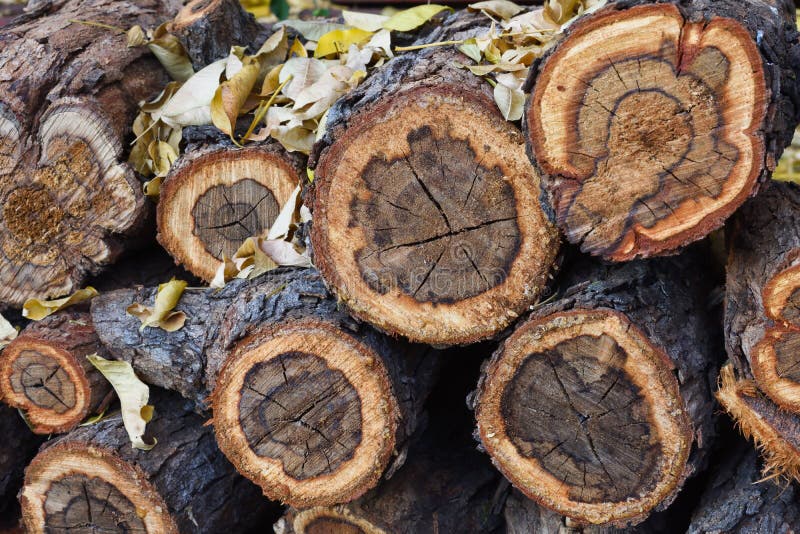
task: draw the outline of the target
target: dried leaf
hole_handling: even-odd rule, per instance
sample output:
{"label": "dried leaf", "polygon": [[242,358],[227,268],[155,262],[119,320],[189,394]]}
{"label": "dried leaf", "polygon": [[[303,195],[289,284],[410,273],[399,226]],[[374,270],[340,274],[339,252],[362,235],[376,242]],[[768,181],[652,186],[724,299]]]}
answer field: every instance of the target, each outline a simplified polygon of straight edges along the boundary
{"label": "dried leaf", "polygon": [[146,441],[146,426],[152,417],[153,407],[148,405],[149,395],[149,388],[136,376],[129,362],[107,360],[95,354],[86,357],[109,382],[115,391],[120,401],[122,419],[133,448],[147,451],[152,449],[157,443],[156,438],[151,438],[151,444]]}
{"label": "dried leaf", "polygon": [[174,127],[194,125],[206,125],[211,123],[211,117],[210,104],[220,84],[220,77],[226,67],[228,58],[217,61],[207,66],[190,78],[185,84],[181,86],[164,106],[157,112],[153,114],[155,120],[160,119]]}
{"label": "dried leaf", "polygon": [[286,20],[278,24],[283,26],[287,26],[292,28],[299,32],[304,38],[310,41],[319,41],[322,36],[333,31],[340,30],[345,30],[349,28],[343,24],[320,21],[290,20]]}
{"label": "dried leaf", "polygon": [[382,29],[385,22],[389,20],[388,16],[377,14],[352,11],[342,10],[342,16],[345,22],[348,26],[369,32],[376,32]]}
{"label": "dried leaf", "polygon": [[172,78],[177,81],[186,81],[194,75],[194,70],[190,58],[177,37],[167,32],[164,24],[156,30],[153,40],[147,44],[148,48],[156,57]]}
{"label": "dried leaf", "polygon": [[468,5],[468,10],[473,11],[482,11],[505,20],[509,19],[524,10],[524,8],[508,0],[487,0]]}
{"label": "dried leaf", "polygon": [[279,82],[282,83],[291,78],[290,82],[283,87],[282,93],[293,100],[305,89],[312,85],[320,79],[327,69],[324,63],[318,59],[310,58],[292,58],[286,62],[280,72],[279,78]]}
{"label": "dried leaf", "polygon": [[160,188],[164,177],[157,177],[152,180],[145,182],[143,186],[143,190],[145,195],[151,198],[156,199],[160,196]]}
{"label": "dried leaf", "polygon": [[147,37],[145,32],[140,25],[135,25],[128,30],[126,34],[127,42],[127,47],[131,48],[141,46],[147,43]]}
{"label": "dried leaf", "polygon": [[483,56],[475,38],[471,38],[466,40],[462,44],[457,47],[457,49],[474,61],[479,64]]}
{"label": "dried leaf", "polygon": [[373,36],[371,32],[362,30],[357,28],[341,29],[332,31],[327,33],[320,38],[314,53],[314,58],[320,58],[335,54],[340,54],[348,50],[351,45],[363,43],[369,40]]}
{"label": "dried leaf", "polygon": [[163,141],[157,141],[153,140],[148,148],[148,153],[152,162],[152,169],[155,175],[162,178],[167,175],[173,163],[177,160],[179,156],[175,148],[168,143]]}
{"label": "dried leaf", "polygon": [[176,312],[172,311],[177,304],[184,290],[189,285],[185,281],[173,279],[169,282],[159,285],[153,309],[137,303],[128,306],[126,311],[141,321],[140,331],[147,327],[158,327],[170,333],[183,327],[187,316],[182,312]]}
{"label": "dried leaf", "polygon": [[523,112],[525,99],[525,95],[521,89],[512,89],[498,82],[494,88],[494,98],[504,118],[511,121],[515,121],[521,119]]}
{"label": "dried leaf", "polygon": [[93,287],[89,287],[75,291],[72,295],[63,298],[52,300],[29,299],[23,305],[22,313],[24,317],[36,321],[40,320],[58,311],[70,306],[91,299],[99,293]]}
{"label": "dried leaf", "polygon": [[236,122],[241,110],[252,90],[258,77],[260,70],[259,63],[251,58],[247,58],[245,63],[232,78],[220,85],[211,102],[211,116],[213,124],[223,132],[233,138],[233,132]]}
{"label": "dried leaf", "polygon": [[7,345],[17,337],[18,333],[17,329],[0,314],[0,349],[4,348]]}
{"label": "dried leaf", "polygon": [[383,28],[390,30],[404,32],[413,30],[427,22],[443,10],[448,10],[452,12],[452,8],[446,6],[433,4],[426,4],[417,6],[397,12],[384,22]]}
{"label": "dried leaf", "polygon": [[308,53],[306,49],[299,40],[296,37],[289,51],[289,57],[304,57],[302,58],[308,57]]}

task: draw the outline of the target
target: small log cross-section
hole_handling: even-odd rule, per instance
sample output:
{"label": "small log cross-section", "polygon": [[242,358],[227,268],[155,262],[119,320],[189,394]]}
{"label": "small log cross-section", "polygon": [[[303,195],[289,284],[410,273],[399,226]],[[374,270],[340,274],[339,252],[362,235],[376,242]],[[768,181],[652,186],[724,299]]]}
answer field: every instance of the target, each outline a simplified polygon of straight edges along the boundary
{"label": "small log cross-section", "polygon": [[110,385],[88,360],[87,355],[96,353],[108,357],[94,330],[88,311],[75,311],[71,309],[59,312],[27,327],[22,334],[4,349],[0,358],[0,398],[10,405],[23,411],[33,431],[40,434],[46,434],[66,432],[74,428],[90,415],[102,412],[110,401],[112,391]]}
{"label": "small log cross-section", "polygon": [[212,280],[223,256],[231,258],[245,240],[270,228],[280,211],[302,179],[305,167],[304,159],[286,152],[277,142],[268,142],[236,150],[229,141],[192,144],[172,168],[169,175],[162,185],[158,208],[159,240],[175,259],[195,275],[207,281]]}
{"label": "small log cross-section", "polygon": [[754,378],[759,388],[781,407],[800,414],[800,290],[800,191],[795,185],[777,183],[748,203],[733,219],[729,229],[729,255],[727,273],[725,326],[728,354],[742,377]]}
{"label": "small log cross-section", "polygon": [[726,444],[721,463],[712,474],[695,510],[687,534],[703,534],[717,532],[731,534],[788,533],[795,531],[800,521],[800,498],[796,486],[762,478],[758,454],[745,441]]}
{"label": "small log cross-section", "polygon": [[375,486],[406,445],[419,420],[425,398],[435,378],[438,358],[430,349],[394,340],[354,321],[339,309],[315,271],[294,269],[275,271],[253,281],[232,281],[221,291],[187,291],[176,308],[189,316],[183,329],[171,333],[149,328],[140,333],[137,320],[125,314],[125,307],[134,301],[151,302],[155,289],[122,290],[94,298],[92,312],[99,337],[117,357],[131,362],[142,380],[178,391],[202,405],[212,390],[213,426],[221,449],[241,473],[258,483],[268,497],[300,507],[330,505],[354,499]]}
{"label": "small log cross-section", "polygon": [[252,14],[246,12],[238,0],[191,0],[180,10],[168,28],[180,41],[190,58],[195,70],[199,70],[211,63],[229,55],[232,46],[254,47],[253,52],[260,46],[259,36],[266,38],[267,34],[264,28],[258,24]]}
{"label": "small log cross-section", "polygon": [[533,91],[525,120],[530,152],[543,172],[542,183],[558,223],[568,239],[589,253],[616,261],[670,253],[716,230],[753,193],[775,167],[783,148],[790,143],[800,112],[795,78],[798,43],[793,6],[789,0],[776,0],[777,8],[761,0],[619,0],[573,25],[558,46],[532,72]]}
{"label": "small log cross-section", "polygon": [[[468,60],[455,51],[430,49],[395,58],[349,95],[338,101],[328,114],[327,132],[316,148],[314,219],[312,238],[316,264],[331,287],[355,315],[385,331],[436,345],[465,344],[493,336],[501,331],[539,297],[559,248],[556,234],[539,205],[539,178],[525,155],[521,134],[497,112],[489,84],[452,64]],[[425,41],[471,36],[474,30],[448,35],[432,34]]]}
{"label": "small log cross-section", "polygon": [[[518,489],[536,501],[580,523],[620,525],[641,523],[653,510],[667,507],[687,477],[701,467],[714,432],[711,386],[715,377],[712,325],[705,315],[701,281],[691,273],[699,267],[689,256],[661,262],[636,262],[617,268],[595,264],[580,266],[567,274],[563,282],[568,289],[562,299],[535,310],[533,316],[504,341],[485,369],[475,399],[478,436],[497,466]],[[688,275],[696,285],[685,282]]]}
{"label": "small log cross-section", "polygon": [[782,409],[762,393],[751,379],[737,377],[732,365],[728,364],[720,371],[720,386],[716,396],[722,406],[734,420],[745,438],[752,438],[764,457],[764,477],[783,477],[800,482],[800,416]]}
{"label": "small log cross-section", "polygon": [[79,22],[82,20],[124,28],[136,24],[152,28],[171,15],[174,1],[71,0],[57,3],[38,3],[32,11],[0,30],[0,304],[19,306],[29,297],[56,297],[73,292],[87,277],[120,255],[120,237],[131,236],[141,229],[146,205],[141,185],[122,156],[138,101],[149,97],[167,82],[165,72],[146,49],[127,48],[125,33]]}
{"label": "small log cross-section", "polygon": [[223,532],[243,532],[268,514],[274,506],[262,497],[257,487],[236,473],[217,448],[211,429],[203,425],[203,418],[187,409],[187,402],[175,395],[151,392],[157,413],[147,429],[159,442],[151,451],[140,451],[132,448],[120,416],[78,429],[49,443],[34,459],[26,470],[25,481],[20,497],[25,528],[29,533],[60,532],[138,532],[156,534]]}

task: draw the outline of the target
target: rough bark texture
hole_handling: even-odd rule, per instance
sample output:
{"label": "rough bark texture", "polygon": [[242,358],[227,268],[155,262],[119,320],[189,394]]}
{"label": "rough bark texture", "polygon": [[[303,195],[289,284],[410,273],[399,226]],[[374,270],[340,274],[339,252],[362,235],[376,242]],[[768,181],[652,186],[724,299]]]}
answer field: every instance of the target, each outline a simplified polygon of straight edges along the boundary
{"label": "rough bark texture", "polygon": [[794,185],[775,182],[767,190],[751,201],[732,219],[728,232],[729,246],[726,293],[725,334],[727,351],[740,376],[755,379],[760,389],[779,405],[795,412],[800,411],[800,376],[796,375],[797,343],[800,339],[800,299],[800,229],[800,192]]}
{"label": "rough bark texture", "polygon": [[17,514],[18,505],[16,499],[17,492],[22,485],[24,468],[35,454],[43,438],[32,433],[23,420],[18,412],[4,404],[0,403],[0,435],[2,439],[0,443],[0,529],[10,526]]}
{"label": "rough bark texture", "polygon": [[674,259],[633,263],[617,267],[588,262],[580,263],[566,272],[560,282],[565,291],[556,301],[536,308],[532,316],[499,348],[484,371],[475,400],[478,436],[500,470],[526,495],[582,523],[622,525],[641,522],[651,511],[663,509],[671,503],[686,478],[703,468],[714,434],[712,385],[716,377],[718,348],[706,307],[708,295],[702,275],[704,268],[697,255],[690,254]]}
{"label": "rough bark texture", "polygon": [[541,169],[546,202],[568,239],[589,253],[616,261],[671,253],[717,229],[769,177],[800,119],[800,87],[795,76],[800,62],[800,49],[792,4],[787,0],[618,0],[571,26],[559,44],[531,71],[532,94],[524,121],[531,155]]}
{"label": "rough bark texture", "polygon": [[763,480],[761,472],[761,463],[755,450],[746,442],[738,441],[727,446],[720,463],[715,469],[695,512],[688,530],[688,534],[701,534],[721,532],[733,534],[759,534],[767,532],[785,534],[795,532],[800,520],[800,497],[794,484],[781,483],[773,479]]}
{"label": "rough bark texture", "polygon": [[150,397],[157,411],[147,431],[159,440],[150,452],[133,449],[119,416],[79,429],[48,443],[27,469],[25,485],[20,495],[27,532],[65,532],[80,527],[92,531],[112,531],[129,530],[156,533],[187,532],[240,532],[272,513],[274,505],[263,499],[257,487],[237,474],[218,449],[211,428],[204,425],[203,419],[192,411],[189,403],[173,394],[153,390]]}
{"label": "rough bark texture", "polygon": [[191,60],[196,71],[211,63],[228,56],[232,46],[250,47],[254,53],[266,37],[265,29],[256,22],[252,14],[246,12],[237,0],[192,0],[179,12],[170,26],[170,32],[178,37]]}
{"label": "rough bark texture", "polygon": [[20,305],[29,297],[57,297],[74,291],[85,279],[118,256],[125,238],[140,232],[147,210],[140,183],[123,157],[137,103],[155,93],[167,82],[165,72],[145,48],[127,48],[125,34],[75,21],[88,21],[126,28],[134,24],[152,28],[175,12],[176,2],[99,0],[38,2],[28,12],[0,31],[0,224],[0,304]]}
{"label": "rough bark texture", "polygon": [[[156,288],[123,290],[99,296],[92,303],[93,319],[101,340],[116,357],[131,362],[138,375],[147,382],[174,390],[195,401],[199,407],[207,407],[207,397],[214,390],[214,425],[223,450],[245,474],[258,481],[269,495],[299,505],[330,504],[358,496],[374,485],[395,454],[399,456],[420,418],[423,403],[434,381],[437,358],[431,349],[392,340],[365,325],[357,323],[340,310],[315,271],[281,269],[253,281],[233,281],[221,290],[187,290],[176,308],[189,316],[183,329],[170,333],[151,327],[139,332],[139,321],[124,312],[133,301],[151,304]],[[378,447],[367,474],[358,474],[356,488],[318,487],[314,490],[325,496],[316,498],[293,488],[292,483],[311,485],[328,471],[336,473],[361,446]],[[250,464],[275,457],[282,458],[281,471],[294,472],[295,481],[272,485],[261,470]],[[297,429],[312,429],[329,425],[342,439],[332,442],[323,431],[323,441],[303,437]],[[257,433],[271,433],[289,432],[287,448],[272,445],[273,440],[253,442]],[[295,443],[298,439],[310,448],[295,466]],[[265,427],[247,418],[252,409],[271,422]],[[284,376],[280,383],[272,384],[273,378]],[[266,348],[273,342],[283,348]],[[335,442],[333,453],[326,448]],[[277,361],[284,367],[273,369]]]}
{"label": "rough bark texture", "polygon": [[[488,83],[452,63],[470,61],[454,48],[436,47],[396,57],[333,106],[328,115],[326,132],[315,147],[309,163],[316,168],[313,207],[312,239],[316,264],[332,289],[355,315],[388,332],[435,345],[466,344],[498,334],[535,301],[545,283],[558,249],[557,237],[538,204],[538,178],[522,150],[520,133],[499,115]],[[425,34],[420,42],[467,38],[485,31],[483,15],[459,15],[449,18],[441,29]]]}
{"label": "rough bark texture", "polygon": [[191,135],[189,144],[180,159],[174,164],[162,186],[158,206],[158,239],[176,260],[197,276],[207,281],[211,281],[224,255],[230,259],[247,238],[260,235],[270,227],[296,187],[305,181],[306,157],[288,152],[273,140],[247,145],[244,149],[235,147],[229,139],[217,131],[216,135],[204,129]]}
{"label": "rough bark texture", "polygon": [[112,389],[100,372],[96,370],[86,357],[91,354],[109,357],[96,334],[87,307],[66,309],[27,326],[18,337],[5,348],[0,356],[0,398],[10,405],[24,412],[33,431],[42,434],[66,432],[74,428],[90,415],[102,413],[112,399]]}

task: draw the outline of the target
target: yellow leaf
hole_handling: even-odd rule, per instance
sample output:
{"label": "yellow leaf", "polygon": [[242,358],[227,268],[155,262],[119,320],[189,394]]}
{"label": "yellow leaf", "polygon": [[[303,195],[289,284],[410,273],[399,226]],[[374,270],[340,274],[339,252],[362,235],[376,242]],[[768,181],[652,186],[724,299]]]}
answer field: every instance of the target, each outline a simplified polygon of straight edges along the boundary
{"label": "yellow leaf", "polygon": [[177,37],[169,33],[166,33],[154,39],[147,45],[149,49],[156,57],[165,69],[174,80],[183,82],[194,76],[194,70],[188,55]]}
{"label": "yellow leaf", "polygon": [[523,113],[525,98],[524,94],[521,89],[512,89],[498,82],[494,88],[494,98],[503,116],[506,120],[515,121],[521,119]]}
{"label": "yellow leaf", "polygon": [[[147,405],[149,398],[149,388],[136,376],[129,362],[107,360],[95,354],[86,357],[109,382],[115,391],[120,402],[123,423],[133,447],[137,449],[146,450],[152,449],[158,441],[153,438],[149,444],[145,438],[146,425],[152,416],[153,407]],[[142,416],[148,414],[148,419]]]}
{"label": "yellow leaf", "polygon": [[509,19],[524,10],[524,8],[508,0],[486,0],[468,5],[468,10],[473,11],[482,11],[505,20]]}
{"label": "yellow leaf", "polygon": [[160,195],[160,188],[164,177],[157,177],[152,180],[145,182],[143,186],[144,194],[151,198],[157,199]]}
{"label": "yellow leaf", "polygon": [[140,330],[149,327],[158,327],[168,332],[173,332],[183,327],[187,316],[182,312],[176,312],[172,311],[177,304],[184,290],[189,285],[185,281],[173,279],[171,281],[160,285],[155,299],[155,303],[152,309],[136,302],[125,310],[130,314],[138,318],[141,322]]}
{"label": "yellow leaf", "polygon": [[135,25],[126,32],[127,42],[127,47],[136,47],[144,45],[147,41],[147,37],[144,31],[141,26]]}
{"label": "yellow leaf", "polygon": [[258,62],[248,58],[239,71],[229,80],[223,83],[218,87],[210,105],[212,122],[219,129],[233,138],[233,132],[237,118],[258,77],[260,69]]}
{"label": "yellow leaf", "polygon": [[306,170],[309,183],[313,183],[314,182],[315,174],[313,169],[307,168]]}
{"label": "yellow leaf", "polygon": [[351,27],[370,32],[376,32],[383,28],[384,23],[389,20],[388,16],[377,14],[361,12],[342,10],[342,16],[346,24]]}
{"label": "yellow leaf", "polygon": [[307,51],[297,37],[295,39],[289,51],[289,58],[294,57],[308,57]]}
{"label": "yellow leaf", "polygon": [[366,31],[356,28],[344,30],[335,30],[327,33],[320,38],[314,53],[314,58],[320,58],[335,54],[339,54],[347,51],[351,44],[359,44],[367,41],[372,37],[372,32]]}
{"label": "yellow leaf", "polygon": [[92,287],[83,288],[78,290],[68,297],[52,300],[29,299],[23,305],[22,313],[24,317],[36,321],[40,320],[58,311],[67,307],[87,300],[92,298],[99,293]]}
{"label": "yellow leaf", "polygon": [[433,4],[421,5],[397,12],[393,15],[383,24],[383,28],[396,31],[411,31],[426,23],[437,14],[444,10],[448,10],[452,12],[452,8],[446,6]]}
{"label": "yellow leaf", "polygon": [[17,337],[18,333],[17,329],[12,325],[0,314],[0,350],[7,345]]}
{"label": "yellow leaf", "polygon": [[481,61],[482,57],[482,53],[479,47],[475,38],[471,38],[466,40],[456,48],[460,51],[466,55],[471,59],[477,63]]}
{"label": "yellow leaf", "polygon": [[153,140],[148,148],[148,152],[152,161],[153,171],[157,177],[165,177],[169,172],[172,165],[178,158],[178,154],[170,144],[164,141]]}

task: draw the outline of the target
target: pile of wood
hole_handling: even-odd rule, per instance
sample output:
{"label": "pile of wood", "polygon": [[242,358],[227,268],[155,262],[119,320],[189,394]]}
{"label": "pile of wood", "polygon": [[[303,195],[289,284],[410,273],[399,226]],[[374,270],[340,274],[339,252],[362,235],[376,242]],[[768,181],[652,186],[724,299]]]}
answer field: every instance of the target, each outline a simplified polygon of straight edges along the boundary
{"label": "pile of wood", "polygon": [[[277,28],[260,25],[234,0],[196,0],[186,4],[145,0],[32,0],[24,13],[0,29],[0,309],[23,329],[0,355],[0,528],[19,520],[28,532],[261,532],[272,522],[277,533],[558,532],[780,531],[800,525],[800,505],[792,481],[783,491],[773,480],[800,480],[800,192],[795,185],[771,183],[770,176],[800,121],[800,46],[793,5],[787,0],[617,0],[576,20],[530,69],[522,124],[506,121],[496,107],[491,84],[461,67],[470,60],[447,43],[481,35],[491,22],[481,14],[454,13],[416,36],[417,48],[388,61],[332,107],[310,157],[289,151],[272,139],[238,146],[211,128],[187,128],[180,157],[164,180],[157,205],[147,198],[127,155],[137,103],[159,94],[169,77],[145,48],[128,47],[120,27],[168,25],[197,70],[226,55],[234,44],[256,50]],[[246,240],[270,228],[298,185],[313,219],[296,230],[311,252],[314,268],[278,268],[252,279],[236,279],[219,288],[203,287]],[[150,388],[155,414],[146,431],[157,443],[150,451],[132,449],[113,388],[86,357],[125,361]],[[187,318],[178,330],[147,327],[127,311],[131,305],[152,306],[162,284],[175,275],[192,282],[174,308]],[[91,282],[101,295],[31,323],[17,312],[27,299],[63,297]],[[764,455],[727,430],[720,404]]]}

